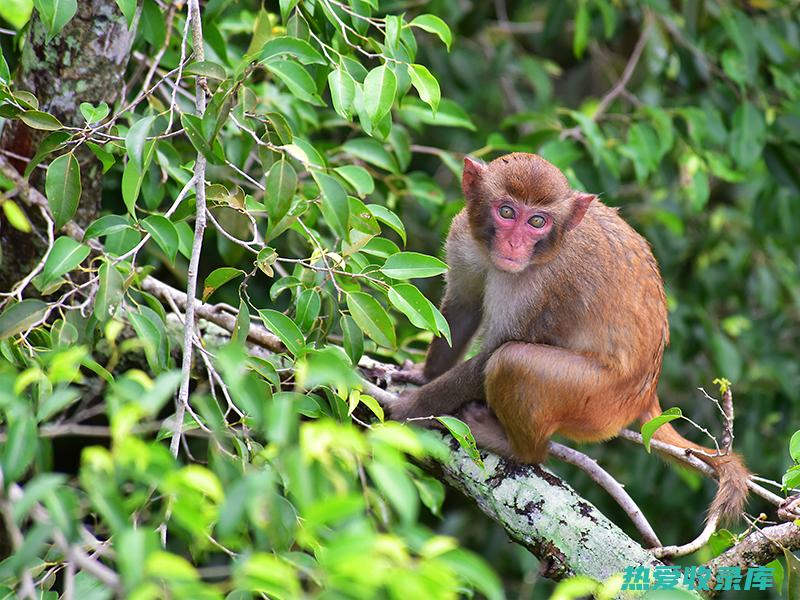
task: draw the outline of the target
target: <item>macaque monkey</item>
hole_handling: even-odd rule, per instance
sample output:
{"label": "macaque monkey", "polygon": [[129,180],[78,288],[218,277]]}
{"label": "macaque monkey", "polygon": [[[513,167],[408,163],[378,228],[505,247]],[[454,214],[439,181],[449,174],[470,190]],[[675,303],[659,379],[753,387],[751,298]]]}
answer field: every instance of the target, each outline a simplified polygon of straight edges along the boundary
{"label": "macaque monkey", "polygon": [[[619,216],[616,209],[605,206],[595,195],[573,190],[560,170],[536,154],[512,153],[485,164],[467,157],[461,182],[467,205],[452,222],[446,246],[449,269],[441,310],[451,328],[452,346],[439,337],[431,344],[423,370],[425,385],[400,397],[388,407],[394,419],[451,414],[468,422],[479,446],[531,464],[545,460],[549,438],[556,433],[581,443],[611,439],[632,421],[644,422],[662,413],[656,390],[669,333],[663,281],[648,243]],[[746,500],[748,472],[738,455],[711,456],[714,452],[684,439],[669,423],[658,429],[654,438],[679,447],[702,450],[695,455],[715,469],[720,484],[708,516],[738,517]],[[467,361],[460,360],[477,331],[482,339],[480,351]]]}

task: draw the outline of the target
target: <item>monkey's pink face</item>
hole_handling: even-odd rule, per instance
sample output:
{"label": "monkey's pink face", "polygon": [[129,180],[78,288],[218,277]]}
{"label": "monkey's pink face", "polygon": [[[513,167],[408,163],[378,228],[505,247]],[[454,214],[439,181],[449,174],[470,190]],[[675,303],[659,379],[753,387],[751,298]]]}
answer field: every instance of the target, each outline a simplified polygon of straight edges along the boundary
{"label": "monkey's pink face", "polygon": [[491,202],[491,216],[494,227],[494,235],[490,250],[490,257],[495,267],[503,271],[514,273],[522,272],[531,262],[536,244],[549,235],[553,225],[552,216],[536,207],[531,207],[510,198],[503,198]]}

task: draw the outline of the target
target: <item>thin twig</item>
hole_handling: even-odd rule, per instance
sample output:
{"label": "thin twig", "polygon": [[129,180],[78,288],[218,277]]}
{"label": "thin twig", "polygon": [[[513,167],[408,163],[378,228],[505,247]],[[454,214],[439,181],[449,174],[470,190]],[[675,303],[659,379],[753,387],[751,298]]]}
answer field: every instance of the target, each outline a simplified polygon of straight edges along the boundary
{"label": "thin twig", "polygon": [[[599,102],[591,118],[596,122],[605,113],[610,106],[625,90],[637,66],[649,39],[652,26],[652,18],[648,12],[645,18],[645,23],[639,38],[618,81],[614,85]],[[576,126],[562,131],[560,138],[573,137],[578,137],[581,135],[580,128]]]}
{"label": "thin twig", "polygon": [[[691,454],[687,455],[685,449],[653,439],[651,439],[650,446],[662,453],[670,456],[690,466],[694,469],[712,479],[716,474],[713,468]],[[785,499],[769,491],[751,479],[746,482],[750,491],[766,500],[775,506],[779,506],[783,503]],[[624,429],[619,433],[619,437],[635,442],[639,444],[643,444],[642,436],[638,433],[629,429]]]}
{"label": "thin twig", "polygon": [[662,546],[662,544],[641,510],[621,484],[599,465],[596,460],[570,447],[551,441],[548,447],[549,454],[567,463],[574,465],[588,474],[592,480],[606,490],[609,494],[627,514],[648,545],[653,548]]}
{"label": "thin twig", "polygon": [[[194,237],[187,273],[184,340],[181,372],[182,376],[177,401],[177,407],[175,417],[175,428],[170,444],[170,452],[176,457],[180,446],[184,415],[187,409],[194,347],[193,340],[195,333],[195,307],[199,262],[206,223],[205,176],[206,158],[198,151],[195,164],[194,175],[196,190],[196,207]],[[191,24],[193,50],[196,60],[200,61],[204,60],[203,38],[200,9],[198,0],[188,0],[188,11]],[[195,107],[197,116],[203,117],[206,105],[205,90],[205,78],[197,77]]]}
{"label": "thin twig", "polygon": [[659,558],[676,557],[685,556],[695,552],[707,544],[711,537],[716,531],[719,521],[718,516],[711,516],[708,520],[703,530],[694,540],[682,545],[674,545],[655,548],[651,550],[654,555]]}

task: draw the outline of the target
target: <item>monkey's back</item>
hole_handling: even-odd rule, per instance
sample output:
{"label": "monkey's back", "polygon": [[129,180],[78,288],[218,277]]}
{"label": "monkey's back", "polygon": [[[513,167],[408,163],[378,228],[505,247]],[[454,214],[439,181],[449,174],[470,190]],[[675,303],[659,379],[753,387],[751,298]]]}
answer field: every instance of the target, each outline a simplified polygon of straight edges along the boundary
{"label": "monkey's back", "polygon": [[569,235],[559,256],[547,265],[548,277],[553,284],[548,286],[547,311],[565,311],[567,320],[565,335],[558,339],[552,339],[552,343],[574,350],[608,358],[608,367],[617,370],[621,376],[635,380],[644,395],[652,394],[660,371],[664,348],[669,339],[667,310],[663,282],[649,243],[624,220],[615,209],[597,201],[592,203],[583,221]]}

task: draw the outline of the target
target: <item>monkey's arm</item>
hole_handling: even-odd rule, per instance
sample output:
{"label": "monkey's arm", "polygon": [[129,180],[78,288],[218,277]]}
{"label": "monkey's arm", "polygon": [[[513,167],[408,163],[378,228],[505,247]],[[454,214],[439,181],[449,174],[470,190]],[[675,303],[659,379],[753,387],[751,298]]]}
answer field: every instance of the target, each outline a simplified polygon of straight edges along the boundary
{"label": "monkey's arm", "polygon": [[432,381],[417,389],[404,394],[388,407],[392,418],[399,420],[410,418],[445,415],[455,415],[464,404],[485,398],[484,387],[484,375],[485,365],[492,352],[483,351],[466,361],[460,363]]}
{"label": "monkey's arm", "polygon": [[460,297],[448,288],[440,310],[450,326],[452,346],[442,337],[435,338],[429,348],[424,367],[424,376],[426,381],[430,381],[438,377],[453,367],[464,354],[482,319],[481,305],[466,297]]}
{"label": "monkey's arm", "polygon": [[452,346],[443,338],[435,338],[429,349],[424,368],[425,381],[430,381],[438,377],[453,367],[464,354],[482,319],[483,290],[485,286],[485,268],[481,268],[482,256],[470,234],[465,212],[461,212],[453,221],[447,243],[447,261],[449,266],[446,291],[440,310],[450,326]]}

